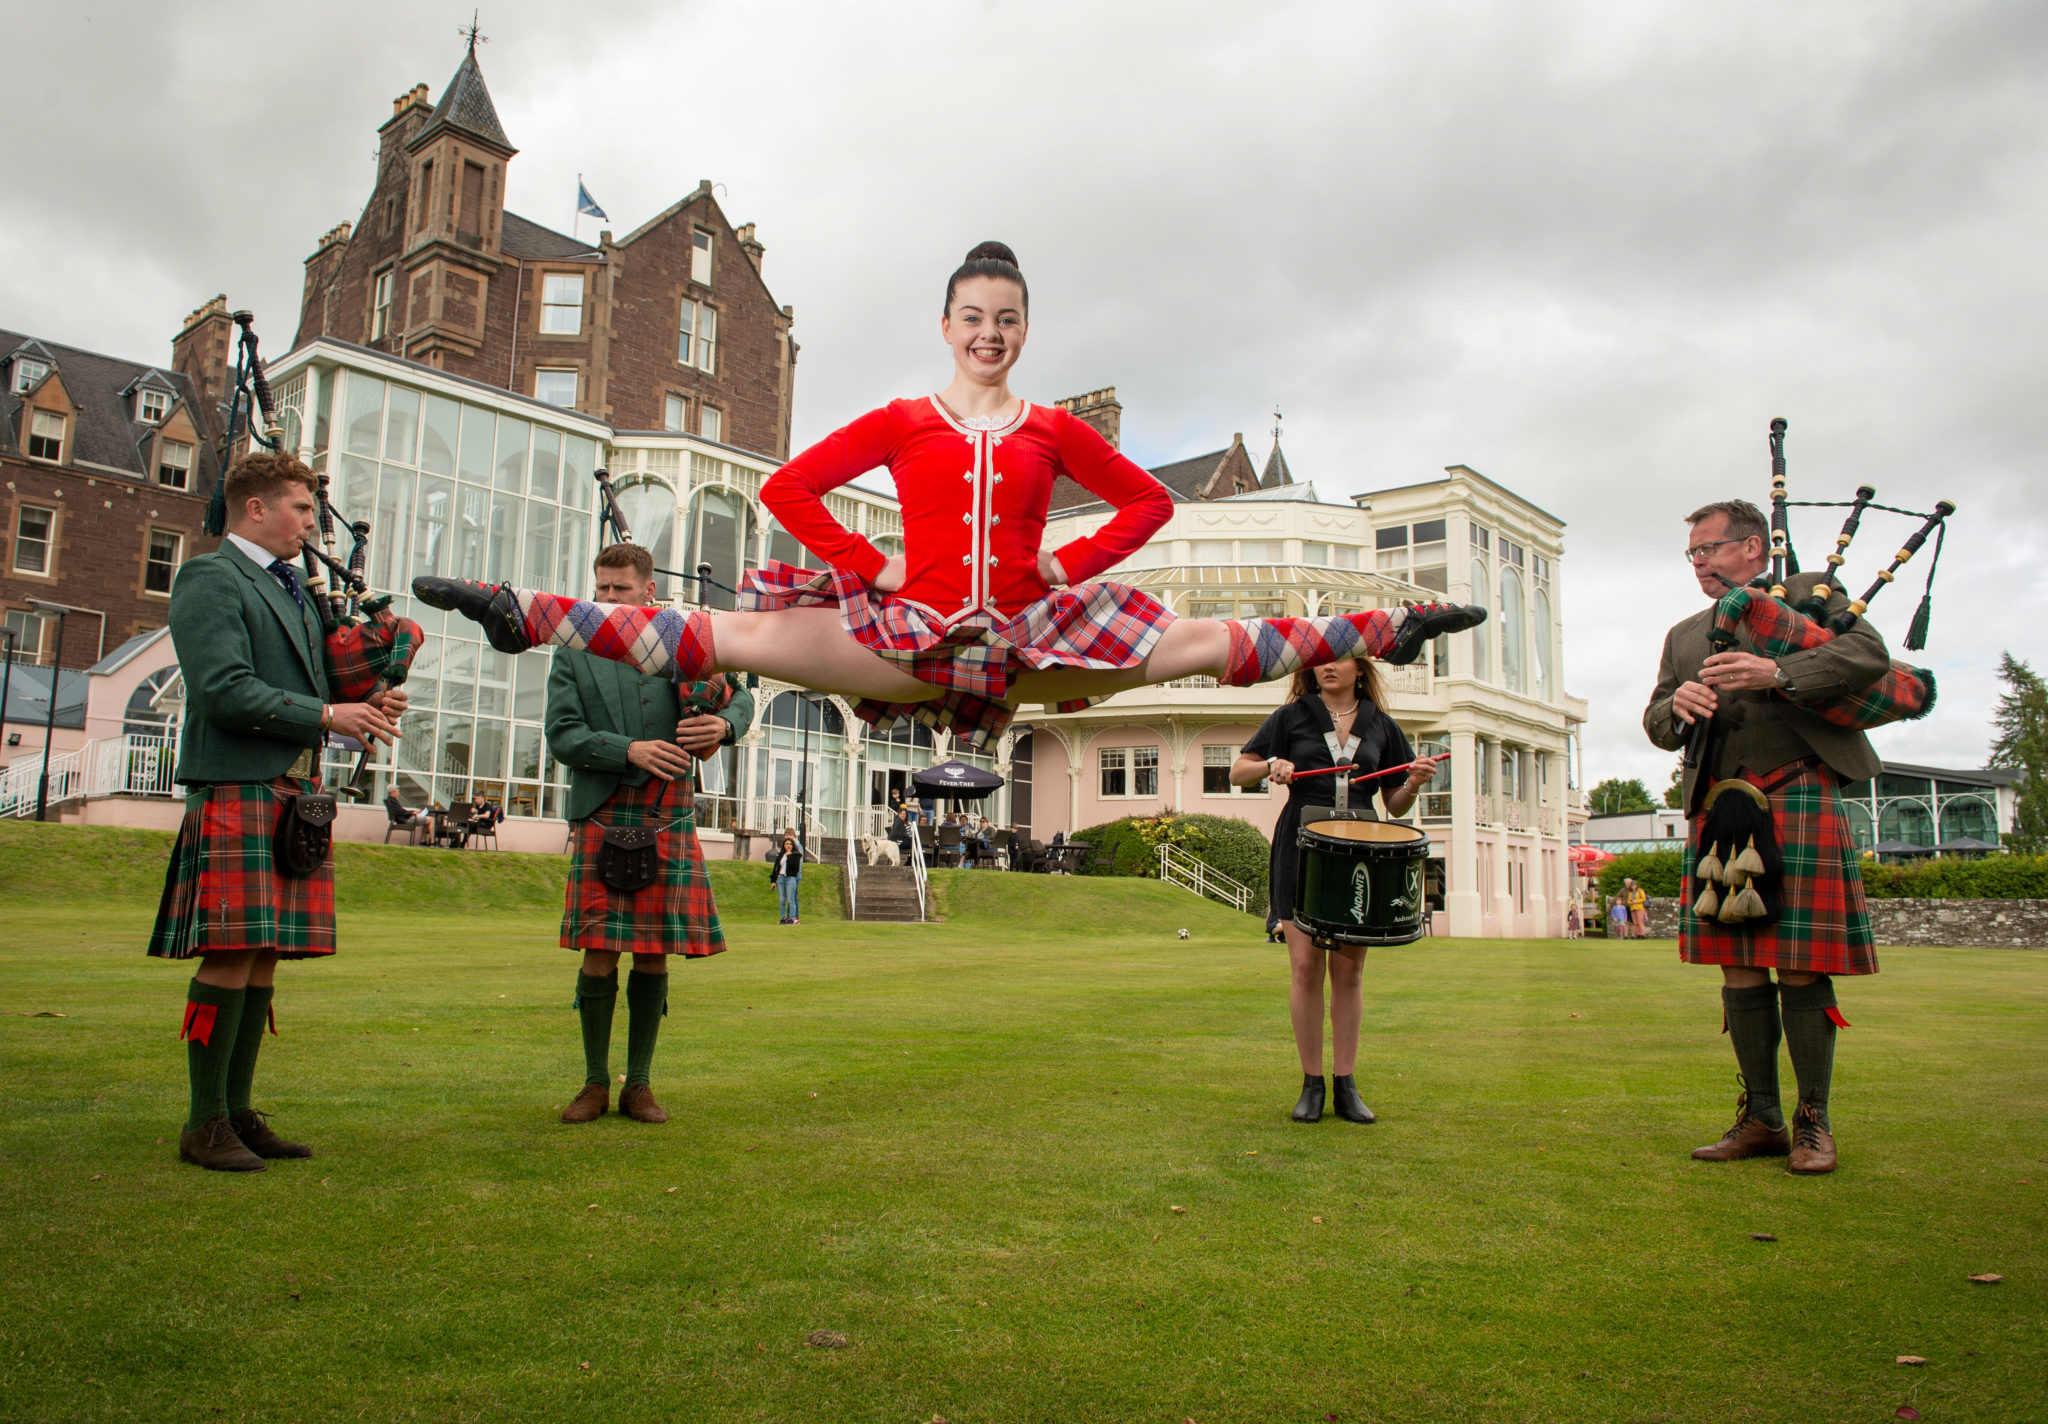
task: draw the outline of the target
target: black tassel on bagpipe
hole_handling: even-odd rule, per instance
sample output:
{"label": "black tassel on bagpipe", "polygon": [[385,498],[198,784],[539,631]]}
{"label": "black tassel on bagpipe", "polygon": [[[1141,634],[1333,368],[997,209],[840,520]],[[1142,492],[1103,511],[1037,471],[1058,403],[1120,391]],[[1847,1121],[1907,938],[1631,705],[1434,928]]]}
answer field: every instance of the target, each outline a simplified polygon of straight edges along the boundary
{"label": "black tassel on bagpipe", "polygon": [[1768,796],[1749,782],[1738,778],[1717,782],[1705,799],[1693,880],[1698,889],[1691,908],[1698,918],[1747,930],[1765,927],[1776,921],[1782,909],[1782,856],[1776,839]]}

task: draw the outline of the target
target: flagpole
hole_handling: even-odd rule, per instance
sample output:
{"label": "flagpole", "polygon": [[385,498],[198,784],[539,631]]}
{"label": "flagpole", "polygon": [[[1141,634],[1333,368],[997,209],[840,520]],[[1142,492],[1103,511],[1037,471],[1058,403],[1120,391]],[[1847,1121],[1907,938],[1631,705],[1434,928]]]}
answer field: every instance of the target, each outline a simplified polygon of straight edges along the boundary
{"label": "flagpole", "polygon": [[572,216],[572,239],[580,241],[580,223],[581,197],[583,190],[583,176],[580,171],[577,176],[578,186],[578,192],[573,202],[574,212]]}

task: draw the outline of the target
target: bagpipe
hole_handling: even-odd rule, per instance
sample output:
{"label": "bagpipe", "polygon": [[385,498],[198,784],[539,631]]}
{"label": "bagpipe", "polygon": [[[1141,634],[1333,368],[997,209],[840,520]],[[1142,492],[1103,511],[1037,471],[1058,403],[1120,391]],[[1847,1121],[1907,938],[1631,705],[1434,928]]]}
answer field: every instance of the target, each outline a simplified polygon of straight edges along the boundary
{"label": "bagpipe", "polygon": [[[339,702],[365,702],[404,682],[424,639],[420,624],[390,612],[391,594],[370,595],[365,575],[371,530],[368,520],[346,521],[329,498],[330,481],[323,467],[314,477],[321,548],[305,542],[301,549],[305,596],[311,599],[324,627],[323,656],[331,694]],[[205,532],[220,537],[226,530],[225,472],[241,438],[253,447],[290,455],[253,328],[253,313],[242,309],[231,317],[239,331],[228,420],[218,453],[220,470],[203,524]],[[353,801],[368,800],[370,747],[364,744],[353,775],[340,794]],[[336,555],[338,529],[346,527],[353,542],[345,561]]]}
{"label": "bagpipe", "polygon": [[[1852,501],[1789,501],[1784,446],[1787,422],[1781,418],[1771,421],[1772,500],[1769,577],[1743,585],[1730,584],[1717,602],[1708,641],[1715,652],[1728,651],[1745,635],[1762,655],[1775,658],[1823,646],[1857,626],[1876,596],[1932,537],[1936,540],[1926,586],[1904,642],[1909,652],[1924,649],[1931,615],[1931,588],[1953,502],[1940,499],[1929,514],[1877,504],[1873,486],[1859,486]],[[1698,776],[1688,813],[1702,818],[1694,877],[1703,886],[1692,908],[1696,915],[1751,930],[1777,919],[1782,864],[1766,790],[1738,777],[1713,782]],[[1936,686],[1932,671],[1894,659],[1879,680],[1860,691],[1800,705],[1836,726],[1864,730],[1925,716],[1935,704]],[[1829,618],[1825,609],[1836,591],[1848,597],[1839,575],[1866,511],[1874,509],[1923,520],[1866,590]],[[1790,599],[1787,580],[1801,576],[1789,535],[1789,507],[1849,509],[1823,573],[1796,602]],[[1683,764],[1692,771],[1702,767],[1717,718],[1698,718],[1688,735]]]}

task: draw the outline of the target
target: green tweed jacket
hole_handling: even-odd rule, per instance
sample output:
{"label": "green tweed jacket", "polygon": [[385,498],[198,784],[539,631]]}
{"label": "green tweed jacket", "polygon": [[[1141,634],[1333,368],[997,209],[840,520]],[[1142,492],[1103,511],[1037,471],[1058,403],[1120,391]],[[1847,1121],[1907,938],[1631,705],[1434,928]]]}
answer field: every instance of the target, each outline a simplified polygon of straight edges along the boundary
{"label": "green tweed jacket", "polygon": [[[1823,645],[1775,659],[1792,684],[1790,692],[1762,691],[1722,692],[1718,717],[1725,729],[1716,766],[1704,768],[1710,778],[1723,778],[1745,769],[1760,776],[1808,755],[1816,755],[1848,783],[1875,776],[1882,762],[1863,732],[1828,722],[1801,704],[1863,691],[1885,674],[1891,660],[1882,636],[1866,621],[1860,619],[1848,632]],[[1712,604],[1668,630],[1657,682],[1642,722],[1654,745],[1674,752],[1683,748],[1690,728],[1673,714],[1672,699],[1681,683],[1697,680],[1703,663],[1712,652],[1707,635],[1713,624],[1716,608]],[[1808,596],[1823,576],[1803,573],[1787,579],[1787,598],[1794,604]],[[1847,598],[1838,590],[1830,595],[1822,622],[1846,608]],[[1685,805],[1690,805],[1695,772],[1688,771],[1684,779]],[[1740,651],[1759,651],[1745,635],[1737,641]]]}
{"label": "green tweed jacket", "polygon": [[[682,713],[674,681],[645,675],[630,666],[574,649],[557,649],[549,675],[544,725],[550,749],[571,771],[567,819],[580,821],[596,813],[619,786],[643,785],[651,774],[629,762],[626,751],[633,740],[673,741]],[[752,694],[735,680],[730,702],[720,715],[728,724],[725,742],[734,742],[751,727],[755,710]]]}
{"label": "green tweed jacket", "polygon": [[225,540],[217,551],[189,559],[177,572],[170,600],[169,625],[186,692],[186,710],[174,776],[186,785],[273,780],[287,771],[303,749],[320,746],[322,707],[330,698],[325,669],[323,628],[309,598],[301,608],[271,573]]}

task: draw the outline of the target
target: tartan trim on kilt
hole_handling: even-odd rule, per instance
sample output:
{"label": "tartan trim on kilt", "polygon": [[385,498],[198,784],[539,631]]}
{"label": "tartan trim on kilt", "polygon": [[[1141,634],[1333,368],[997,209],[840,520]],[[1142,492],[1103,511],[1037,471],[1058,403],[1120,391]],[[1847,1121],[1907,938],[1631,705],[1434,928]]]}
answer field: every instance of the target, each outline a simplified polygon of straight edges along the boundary
{"label": "tartan trim on kilt", "polygon": [[[1679,934],[1681,959],[1694,964],[1728,964],[1839,975],[1865,975],[1879,971],[1857,854],[1834,777],[1823,765],[1809,764],[1767,794],[1782,860],[1780,917],[1774,924],[1753,932],[1698,919],[1691,908],[1701,889],[1694,875],[1703,818],[1694,818],[1684,853]],[[1744,773],[1745,778],[1764,790],[1772,780]]]}
{"label": "tartan trim on kilt", "polygon": [[[641,786],[619,786],[593,817],[575,823],[559,943],[563,948],[639,954],[676,954],[704,958],[727,949],[701,848],[693,828],[693,791],[687,777],[667,784],[652,776]],[[608,888],[597,873],[597,860],[605,825],[639,826],[659,823],[657,846],[661,869],[654,882],[629,896]],[[665,786],[668,798],[657,806]]]}
{"label": "tartan trim on kilt", "polygon": [[273,949],[286,959],[326,956],[336,951],[333,857],[312,875],[296,878],[276,871],[272,850],[280,796],[319,790],[319,781],[279,779],[275,782],[215,783],[192,792],[167,866],[164,890],[146,953],[179,960],[210,953]]}
{"label": "tartan trim on kilt", "polygon": [[[739,589],[739,607],[753,612],[837,605],[846,632],[863,646],[939,690],[933,698],[911,704],[864,699],[855,705],[856,716],[884,732],[906,717],[952,732],[978,747],[998,738],[1014,714],[1004,703],[1020,673],[1055,668],[1118,670],[1140,665],[1175,616],[1149,594],[1115,582],[1095,582],[1051,592],[1004,618],[981,611],[948,626],[924,605],[878,593],[850,569],[811,570],[775,561],[745,574]],[[1059,704],[1062,711],[1078,711],[1095,698]]]}

